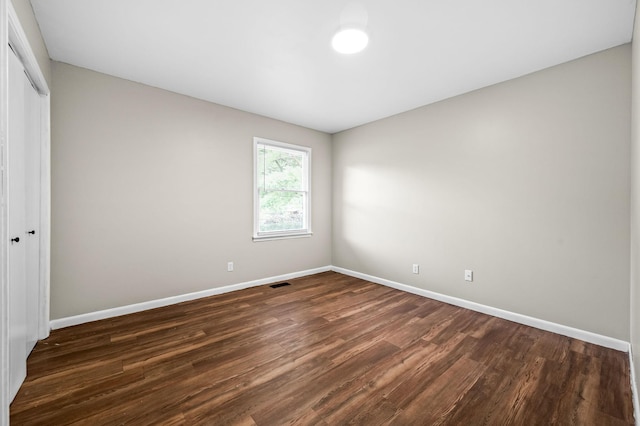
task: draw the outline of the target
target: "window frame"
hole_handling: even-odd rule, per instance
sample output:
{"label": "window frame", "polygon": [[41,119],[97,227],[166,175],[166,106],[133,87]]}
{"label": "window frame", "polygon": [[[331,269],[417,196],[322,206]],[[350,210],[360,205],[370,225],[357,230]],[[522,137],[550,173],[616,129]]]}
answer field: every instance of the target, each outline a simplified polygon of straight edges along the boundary
{"label": "window frame", "polygon": [[[311,216],[312,197],[311,184],[312,148],[268,139],[260,137],[253,137],[253,197],[254,201],[253,224],[253,241],[264,241],[280,239],[311,237],[312,234],[311,225],[312,214]],[[303,229],[297,230],[275,231],[259,231],[259,225],[260,213],[259,186],[258,181],[259,177],[258,168],[258,147],[262,145],[299,152],[303,154],[303,171],[304,187],[302,191],[305,195],[303,204],[304,212],[303,222],[307,226]]]}

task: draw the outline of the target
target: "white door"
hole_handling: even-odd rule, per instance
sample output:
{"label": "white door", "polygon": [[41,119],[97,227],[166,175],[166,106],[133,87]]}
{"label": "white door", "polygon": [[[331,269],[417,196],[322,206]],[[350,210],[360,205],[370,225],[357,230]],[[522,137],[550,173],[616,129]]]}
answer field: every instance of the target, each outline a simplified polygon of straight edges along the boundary
{"label": "white door", "polygon": [[40,141],[41,136],[40,101],[38,93],[32,86],[19,59],[11,52],[9,56],[9,111],[8,134],[8,226],[10,241],[8,256],[9,298],[9,328],[10,398],[13,399],[26,376],[26,361],[37,340],[39,313],[40,247]]}
{"label": "white door", "polygon": [[40,97],[29,81],[25,81],[25,115],[27,124],[25,132],[25,193],[26,199],[25,210],[25,226],[26,276],[27,355],[32,351],[38,339],[38,328],[40,297],[39,287],[40,277],[40,230],[41,160],[40,143],[41,137]]}
{"label": "white door", "polygon": [[9,344],[9,355],[10,399],[12,400],[26,376],[27,337],[26,304],[26,266],[25,221],[26,206],[25,187],[24,143],[26,124],[25,120],[24,71],[22,65],[15,55],[9,52],[9,98],[8,147],[8,235],[11,240],[8,252]]}

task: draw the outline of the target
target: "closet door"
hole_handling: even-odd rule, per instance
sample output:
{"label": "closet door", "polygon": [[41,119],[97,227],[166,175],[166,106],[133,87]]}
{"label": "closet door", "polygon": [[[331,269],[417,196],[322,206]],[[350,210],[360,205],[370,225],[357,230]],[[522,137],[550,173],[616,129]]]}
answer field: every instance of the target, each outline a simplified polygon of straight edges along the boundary
{"label": "closet door", "polygon": [[41,219],[40,215],[41,181],[41,153],[40,146],[41,136],[40,132],[41,115],[40,96],[25,77],[25,120],[27,125],[25,131],[25,155],[24,159],[25,181],[25,237],[26,297],[27,355],[32,351],[38,339],[38,326],[40,299],[40,227]]}
{"label": "closet door", "polygon": [[10,398],[12,400],[26,376],[27,339],[26,290],[26,267],[25,220],[26,208],[25,185],[25,146],[24,142],[26,125],[25,116],[25,90],[24,81],[26,77],[21,63],[13,53],[9,52],[9,87],[8,160],[7,186],[8,196],[8,233],[10,240],[8,255],[9,342],[9,364]]}
{"label": "closet door", "polygon": [[9,56],[9,100],[7,185],[8,189],[8,228],[11,241],[8,254],[9,302],[9,328],[10,398],[14,397],[26,376],[26,363],[27,357],[35,345],[38,336],[40,273],[40,205],[41,181],[40,146],[41,134],[40,99],[38,94],[31,84],[19,59],[11,52]]}

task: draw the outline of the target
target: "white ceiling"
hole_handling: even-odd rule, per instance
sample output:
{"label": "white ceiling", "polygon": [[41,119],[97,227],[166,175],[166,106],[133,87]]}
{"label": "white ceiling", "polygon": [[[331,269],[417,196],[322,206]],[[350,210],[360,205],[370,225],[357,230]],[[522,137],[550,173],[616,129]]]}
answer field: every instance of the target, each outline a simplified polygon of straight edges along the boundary
{"label": "white ceiling", "polygon": [[[631,41],[636,0],[367,0],[361,1],[325,0],[31,0],[35,13],[52,59],[322,131],[333,133],[535,71]],[[333,33],[342,25],[353,21],[366,24],[370,37],[369,45],[363,52],[349,56],[333,52],[330,44]]]}

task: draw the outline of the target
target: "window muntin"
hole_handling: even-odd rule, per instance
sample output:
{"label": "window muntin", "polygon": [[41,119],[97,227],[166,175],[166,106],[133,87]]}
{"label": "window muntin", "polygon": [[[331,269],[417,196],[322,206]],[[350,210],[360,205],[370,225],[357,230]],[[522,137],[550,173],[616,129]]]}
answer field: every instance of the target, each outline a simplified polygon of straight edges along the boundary
{"label": "window muntin", "polygon": [[309,148],[255,137],[254,145],[254,240],[290,237],[307,236],[311,234],[310,223],[310,165],[311,149]]}

